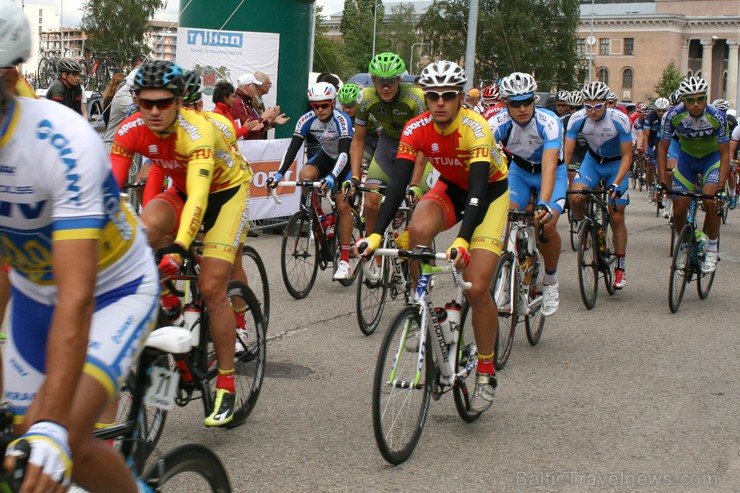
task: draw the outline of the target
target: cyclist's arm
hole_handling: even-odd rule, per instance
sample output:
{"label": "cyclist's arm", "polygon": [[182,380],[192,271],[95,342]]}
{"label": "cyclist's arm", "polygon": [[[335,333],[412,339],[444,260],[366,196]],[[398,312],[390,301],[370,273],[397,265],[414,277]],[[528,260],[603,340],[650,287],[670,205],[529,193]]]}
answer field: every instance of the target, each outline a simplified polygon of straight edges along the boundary
{"label": "cyclist's arm", "polygon": [[418,151],[416,158],[414,170],[411,178],[410,185],[421,185],[424,178],[424,174],[426,167],[427,160],[424,154]]}
{"label": "cyclist's arm", "polygon": [[733,159],[735,155],[736,157],[738,146],[738,141],[736,140],[731,140],[730,145],[730,159]]}
{"label": "cyclist's arm", "polygon": [[[382,236],[385,230],[395,215],[403,200],[407,185],[412,176],[414,170],[415,162],[407,158],[402,158],[398,157],[396,162],[390,182],[385,191],[385,199],[380,208],[374,232]],[[483,180],[487,182],[487,174]]]}
{"label": "cyclist's arm", "polygon": [[293,162],[297,154],[305,140],[303,136],[294,134],[292,138],[288,148],[285,153],[283,157],[282,163],[278,171],[279,175],[284,175],[287,171]]}
{"label": "cyclist's arm", "polygon": [[354,136],[351,144],[350,151],[351,175],[357,177],[361,176],[362,172],[362,163],[364,152],[365,142],[367,130],[365,126],[357,124],[356,121],[354,129]]}
{"label": "cyclist's arm", "polygon": [[725,183],[729,175],[730,165],[730,147],[729,142],[722,143],[724,144],[719,144],[720,162],[720,173],[719,180],[720,186]]}
{"label": "cyclist's arm", "polygon": [[642,140],[640,148],[646,151],[649,143],[650,128],[646,126],[640,135],[642,136]]}
{"label": "cyclist's arm", "polygon": [[657,150],[656,154],[657,158],[658,171],[659,183],[663,183],[670,188],[671,184],[667,183],[666,181],[667,159],[667,155],[670,144],[670,139],[666,140],[661,138],[659,141]]}
{"label": "cyclist's arm", "polygon": [[352,136],[346,136],[340,138],[338,142],[338,151],[339,153],[335,165],[330,174],[336,178],[341,174],[347,164],[348,158],[350,152],[352,140]]}
{"label": "cyclist's arm", "polygon": [[147,181],[144,189],[142,201],[142,205],[145,206],[154,198],[162,192],[165,175],[164,169],[159,166],[153,164],[147,178]]}
{"label": "cyclist's arm", "polygon": [[619,185],[621,184],[623,179],[628,174],[631,167],[632,159],[632,145],[631,140],[621,142],[620,146],[621,154],[621,162],[617,174],[615,178],[614,184]]}
{"label": "cyclist's arm", "polygon": [[572,162],[573,153],[575,149],[576,141],[577,140],[565,137],[564,142],[564,159],[566,164],[571,164]]}
{"label": "cyclist's arm", "polygon": [[112,167],[112,171],[115,179],[120,189],[127,182],[130,168],[133,158],[133,154],[127,150],[115,139],[112,144],[110,155],[110,159]]}
{"label": "cyclist's arm", "polygon": [[555,184],[558,163],[559,149],[544,149],[542,156],[541,187],[540,196],[538,202],[550,203]]}
{"label": "cyclist's arm", "polygon": [[481,207],[481,205],[486,204],[485,198],[488,185],[489,172],[491,164],[490,161],[475,161],[470,164],[470,169],[468,179],[468,192],[463,215],[463,220],[457,237],[470,242],[475,229],[482,221],[487,211],[487,207]]}
{"label": "cyclist's arm", "polygon": [[215,166],[213,148],[209,146],[202,146],[193,150],[187,167],[186,188],[187,198],[183,207],[181,219],[175,241],[187,251],[199,230],[207,207],[210,188]]}

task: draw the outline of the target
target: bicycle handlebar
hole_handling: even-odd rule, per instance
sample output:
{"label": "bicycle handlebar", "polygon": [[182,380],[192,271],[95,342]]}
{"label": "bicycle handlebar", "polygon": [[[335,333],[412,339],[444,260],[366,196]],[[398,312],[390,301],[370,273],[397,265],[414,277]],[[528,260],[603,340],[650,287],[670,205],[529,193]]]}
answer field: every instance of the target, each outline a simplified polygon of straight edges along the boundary
{"label": "bicycle handlebar", "polygon": [[271,189],[271,195],[274,201],[278,204],[282,204],[282,200],[279,199],[276,191],[277,187],[284,186],[289,186],[308,187],[319,188],[323,185],[323,181],[302,180],[304,181],[282,181],[278,182],[276,186]]}
{"label": "bicycle handlebar", "polygon": [[[432,251],[418,246],[416,250],[393,249],[383,248],[376,249],[372,255],[382,255],[392,257],[406,258],[414,260],[425,260],[430,261],[434,260],[441,261],[447,261],[447,257],[446,253]],[[468,290],[472,287],[472,283],[465,281],[454,266],[454,260],[450,260],[448,266],[440,266],[439,269],[445,271],[450,271],[455,279],[455,284],[463,290]],[[359,245],[364,247],[366,245]]]}

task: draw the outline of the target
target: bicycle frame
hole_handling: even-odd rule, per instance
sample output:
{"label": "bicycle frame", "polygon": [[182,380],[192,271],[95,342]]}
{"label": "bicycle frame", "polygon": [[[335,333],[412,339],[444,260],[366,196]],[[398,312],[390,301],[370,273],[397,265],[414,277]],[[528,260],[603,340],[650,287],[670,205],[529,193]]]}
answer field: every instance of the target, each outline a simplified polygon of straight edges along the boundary
{"label": "bicycle frame", "polygon": [[[510,276],[509,294],[519,289],[520,294],[518,298],[520,305],[514,306],[514,297],[510,296],[508,309],[510,313],[517,313],[522,316],[527,316],[535,309],[539,308],[542,298],[535,298],[530,305],[527,300],[531,284],[525,285],[523,281],[527,273],[531,273],[535,263],[531,262],[524,268],[519,258],[521,254],[539,255],[536,244],[535,229],[534,225],[524,219],[535,215],[530,212],[522,212],[512,208],[509,213],[507,240],[505,251],[513,253],[513,260],[518,270],[518,277],[521,281],[517,286],[515,276]],[[519,247],[522,242],[524,232],[527,232],[526,250]],[[505,307],[497,306],[500,311]]]}

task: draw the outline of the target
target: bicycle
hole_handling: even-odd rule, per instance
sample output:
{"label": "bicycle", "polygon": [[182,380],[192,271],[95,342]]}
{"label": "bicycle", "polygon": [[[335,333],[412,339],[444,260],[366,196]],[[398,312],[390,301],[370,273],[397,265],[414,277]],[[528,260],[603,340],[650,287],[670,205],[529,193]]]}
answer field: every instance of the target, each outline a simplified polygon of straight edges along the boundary
{"label": "bicycle", "polygon": [[[334,216],[336,220],[335,229],[337,233],[329,237],[316,209],[313,205],[313,195],[317,193],[322,196],[318,191],[324,183],[320,181],[303,180],[305,181],[280,181],[277,186],[297,186],[307,189],[299,210],[290,218],[284,231],[281,247],[281,269],[283,281],[290,295],[297,299],[303,299],[309,294],[317,278],[318,269],[325,270],[331,263],[332,273],[336,272],[337,265],[340,257],[340,244],[336,236],[340,227],[336,204],[329,198]],[[350,286],[358,275],[359,259],[350,257],[350,278],[339,280],[342,286]],[[361,235],[362,224],[357,211],[352,209],[353,221],[352,245]],[[274,188],[271,193],[276,203],[281,203]]]}
{"label": "bicycle", "polygon": [[[675,244],[670,270],[669,293],[668,299],[670,311],[676,314],[681,304],[687,283],[696,279],[698,296],[703,300],[707,298],[713,284],[716,272],[708,274],[702,272],[705,250],[706,235],[698,228],[696,218],[700,200],[714,200],[716,196],[695,192],[672,190],[667,190],[665,194],[691,198],[687,215],[687,223],[682,229]],[[688,246],[688,252],[682,251]]]}
{"label": "bicycle", "polygon": [[[231,493],[231,488],[227,472],[216,455],[204,446],[196,444],[183,445],[166,453],[142,474],[146,459],[151,451],[148,444],[142,438],[142,434],[147,432],[146,426],[142,427],[142,418],[146,415],[145,408],[148,399],[165,407],[177,386],[173,385],[178,375],[167,368],[161,366],[161,362],[172,355],[183,354],[190,349],[191,333],[183,327],[161,327],[149,335],[142,351],[127,379],[131,394],[131,404],[121,421],[117,424],[94,432],[93,435],[104,440],[116,440],[127,463],[135,475],[140,478],[157,493],[180,491],[210,491],[216,493]],[[4,446],[0,454],[4,455],[4,448],[12,439],[12,416],[5,412],[0,412],[0,434]],[[0,491],[18,491],[24,470],[22,464],[14,475],[14,482],[7,485],[6,490],[0,482]],[[181,477],[187,472],[187,477]]]}
{"label": "bicycle", "polygon": [[[432,397],[436,400],[452,389],[457,412],[465,422],[474,422],[482,413],[470,411],[470,393],[465,379],[477,368],[477,349],[471,326],[465,329],[459,325],[459,309],[464,298],[463,290],[470,288],[451,262],[441,266],[430,265],[434,261],[445,261],[447,255],[422,247],[417,247],[413,250],[377,249],[374,255],[395,256],[420,262],[420,274],[417,282],[413,304],[404,308],[391,323],[381,344],[374,376],[372,409],[374,436],[382,456],[391,464],[400,464],[410,456],[421,436]],[[429,287],[433,276],[450,271],[455,282],[456,294],[446,313],[446,321],[441,319],[442,309],[434,310]]]}
{"label": "bicycle", "polygon": [[595,305],[598,292],[598,286],[599,278],[603,278],[608,294],[613,295],[616,290],[612,284],[614,265],[616,261],[610,224],[609,205],[616,211],[617,210],[615,201],[611,199],[606,200],[597,196],[602,195],[607,195],[609,191],[602,189],[594,189],[570,190],[566,193],[571,195],[578,194],[586,196],[584,217],[581,222],[578,243],[578,266],[579,286],[582,299],[587,309],[592,309]]}
{"label": "bicycle", "polygon": [[117,54],[114,52],[103,52],[97,53],[93,52],[88,59],[84,59],[79,62],[82,68],[81,78],[81,82],[88,90],[102,92],[105,90],[113,75],[118,69],[112,58]]}

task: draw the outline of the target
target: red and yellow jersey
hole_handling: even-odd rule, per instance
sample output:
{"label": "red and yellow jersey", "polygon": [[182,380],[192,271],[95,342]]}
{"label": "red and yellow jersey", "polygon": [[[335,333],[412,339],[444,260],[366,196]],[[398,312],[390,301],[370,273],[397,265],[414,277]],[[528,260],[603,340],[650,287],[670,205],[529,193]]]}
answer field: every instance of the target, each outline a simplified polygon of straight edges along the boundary
{"label": "red and yellow jersey", "polygon": [[462,107],[453,121],[446,129],[440,129],[434,122],[429,111],[409,121],[402,131],[397,157],[415,161],[416,155],[420,152],[425,155],[442,177],[464,190],[468,190],[468,179],[470,167],[473,162],[485,161],[489,163],[489,183],[506,179],[508,172],[505,160],[500,153],[486,120],[477,112]]}

